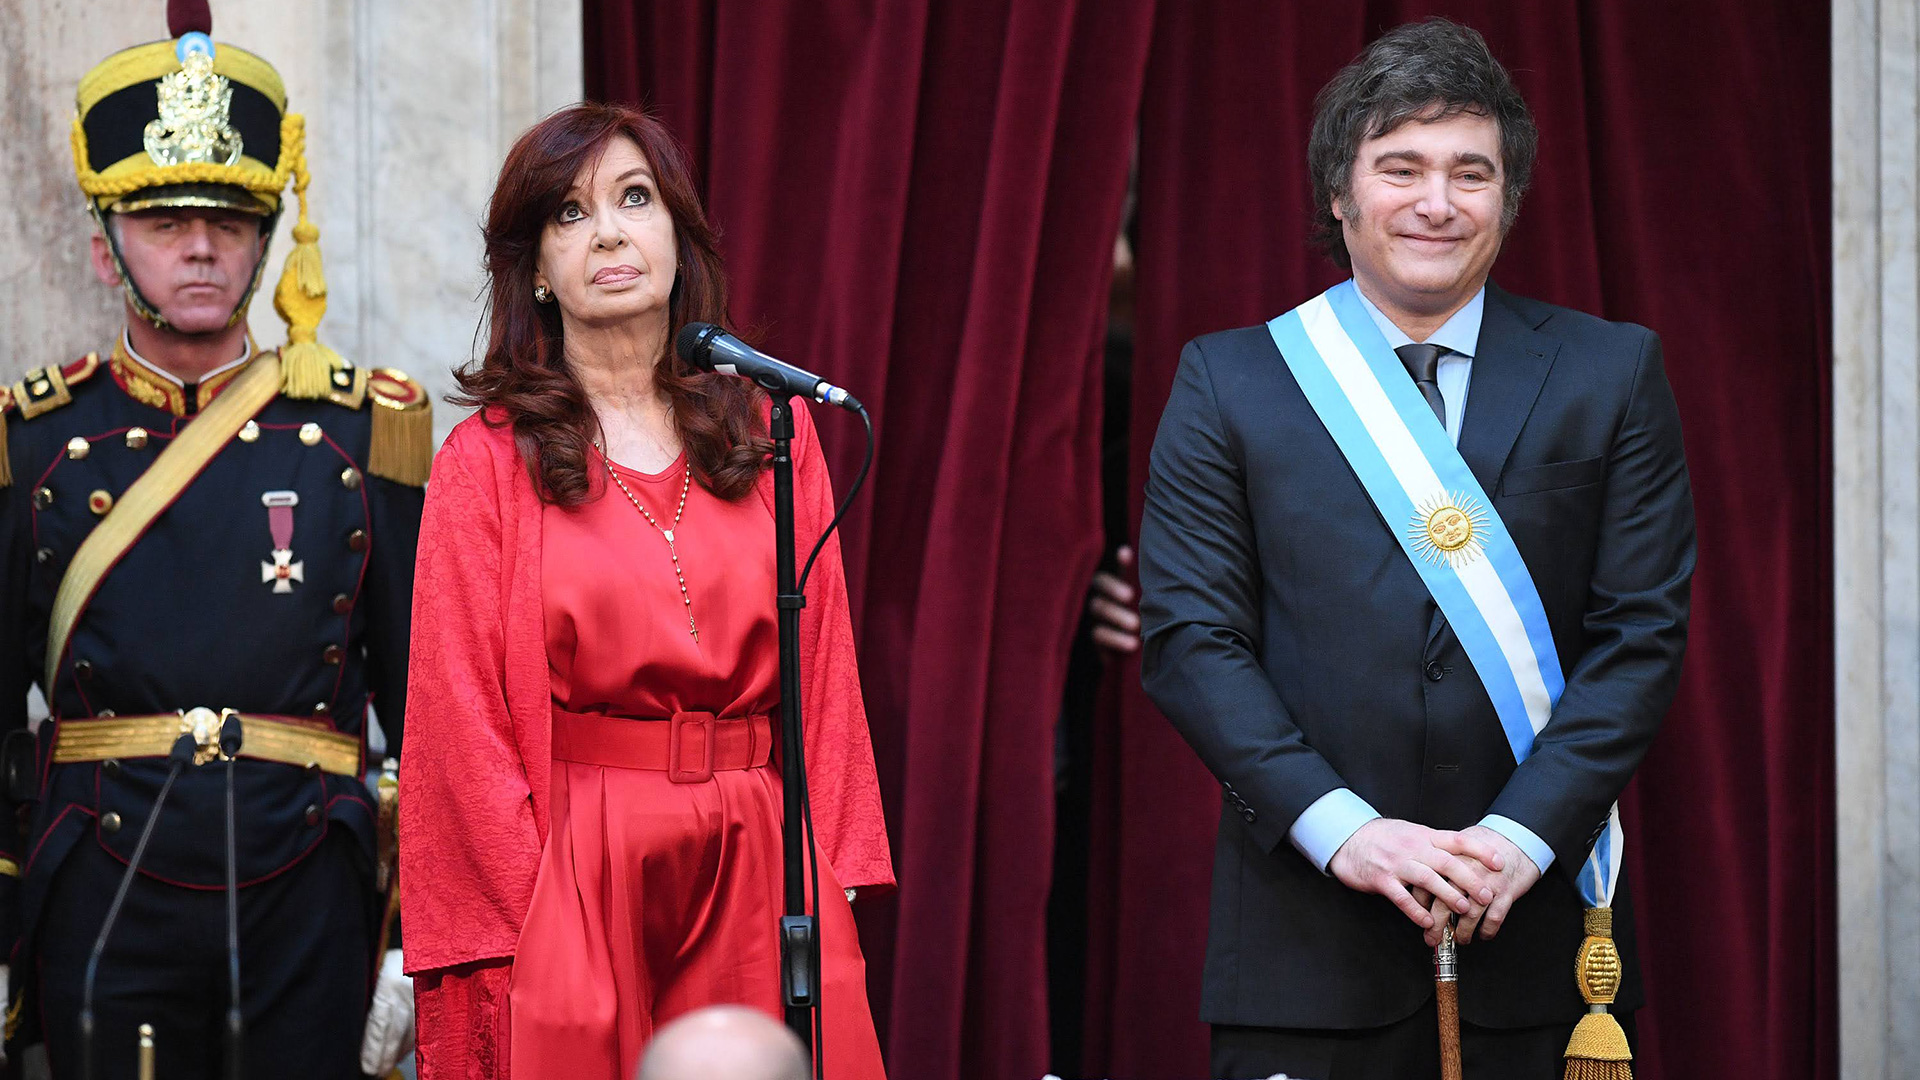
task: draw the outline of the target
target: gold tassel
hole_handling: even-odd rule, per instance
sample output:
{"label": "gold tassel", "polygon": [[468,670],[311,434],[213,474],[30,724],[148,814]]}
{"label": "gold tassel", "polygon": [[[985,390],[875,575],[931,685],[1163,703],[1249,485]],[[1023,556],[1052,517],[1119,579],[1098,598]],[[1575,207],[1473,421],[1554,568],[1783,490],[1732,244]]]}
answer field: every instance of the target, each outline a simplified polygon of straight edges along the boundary
{"label": "gold tassel", "polygon": [[1622,1026],[1605,1008],[1615,1000],[1623,967],[1612,936],[1610,908],[1587,909],[1584,916],[1586,935],[1576,959],[1576,981],[1591,1011],[1579,1020],[1567,1046],[1565,1080],[1632,1080],[1631,1052]]}
{"label": "gold tassel", "polygon": [[294,248],[289,253],[274,295],[274,307],[288,326],[288,341],[281,351],[283,370],[282,394],[291,398],[316,399],[327,397],[332,388],[332,375],[345,366],[341,356],[317,340],[317,328],[326,311],[327,290],[318,243],[319,230],[309,219],[307,192],[310,175],[301,149],[292,164],[293,185],[298,204],[298,217],[293,230]]}
{"label": "gold tassel", "polygon": [[372,406],[371,435],[366,470],[369,474],[411,486],[424,486],[431,468],[433,424],[431,408],[423,406],[398,409],[376,401]]}

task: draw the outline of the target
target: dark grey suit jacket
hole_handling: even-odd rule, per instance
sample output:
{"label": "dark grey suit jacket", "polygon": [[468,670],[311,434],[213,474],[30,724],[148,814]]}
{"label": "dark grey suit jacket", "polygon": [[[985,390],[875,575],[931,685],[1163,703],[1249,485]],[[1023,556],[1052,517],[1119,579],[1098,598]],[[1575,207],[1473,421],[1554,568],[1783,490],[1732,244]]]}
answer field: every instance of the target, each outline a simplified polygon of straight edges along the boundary
{"label": "dark grey suit jacket", "polygon": [[[1493,812],[1522,823],[1552,847],[1556,857],[1545,878],[1516,904],[1499,938],[1464,948],[1460,984],[1463,1018],[1480,1026],[1513,1027],[1572,1021],[1584,1010],[1571,973],[1583,926],[1574,878],[1606,814],[1644,755],[1676,691],[1695,553],[1691,496],[1677,412],[1653,332],[1518,297],[1490,285],[1458,447],[1518,544],[1546,609],[1568,686],[1526,763],[1517,768],[1489,698],[1459,643],[1393,535],[1404,523],[1384,522],[1293,378],[1264,326],[1207,335],[1187,345],[1154,445],[1140,542],[1145,688],[1225,787],[1216,856],[1202,1018],[1216,1024],[1349,1029],[1383,1025],[1411,1015],[1432,991],[1431,955],[1417,928],[1383,898],[1351,891],[1313,866],[1286,839],[1296,816],[1327,792],[1346,785],[1387,816],[1458,830]],[[1627,963],[1622,1008],[1640,1004],[1633,924],[1622,883],[1614,927]]]}

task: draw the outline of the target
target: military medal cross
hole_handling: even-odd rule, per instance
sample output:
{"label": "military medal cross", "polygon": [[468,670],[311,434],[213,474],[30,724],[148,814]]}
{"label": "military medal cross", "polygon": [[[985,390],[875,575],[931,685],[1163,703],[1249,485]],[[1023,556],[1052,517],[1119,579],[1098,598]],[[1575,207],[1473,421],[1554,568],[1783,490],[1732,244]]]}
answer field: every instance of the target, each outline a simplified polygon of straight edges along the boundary
{"label": "military medal cross", "polygon": [[268,511],[268,520],[273,543],[270,559],[261,561],[261,582],[272,584],[274,593],[292,593],[294,583],[304,581],[304,563],[293,561],[291,547],[293,528],[293,508],[300,502],[297,493],[290,491],[270,491],[262,494],[261,501]]}

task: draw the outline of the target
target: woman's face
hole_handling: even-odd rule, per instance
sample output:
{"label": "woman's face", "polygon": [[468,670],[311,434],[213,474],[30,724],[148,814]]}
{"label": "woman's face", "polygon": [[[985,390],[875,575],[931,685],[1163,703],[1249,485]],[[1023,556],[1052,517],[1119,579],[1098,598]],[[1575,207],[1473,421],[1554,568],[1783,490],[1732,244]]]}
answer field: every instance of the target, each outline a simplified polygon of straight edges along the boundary
{"label": "woman's face", "polygon": [[598,159],[583,168],[556,214],[543,230],[535,277],[536,284],[548,288],[566,320],[580,324],[601,325],[657,314],[664,319],[677,272],[674,222],[661,199],[646,156],[631,139],[621,136],[612,141]]}

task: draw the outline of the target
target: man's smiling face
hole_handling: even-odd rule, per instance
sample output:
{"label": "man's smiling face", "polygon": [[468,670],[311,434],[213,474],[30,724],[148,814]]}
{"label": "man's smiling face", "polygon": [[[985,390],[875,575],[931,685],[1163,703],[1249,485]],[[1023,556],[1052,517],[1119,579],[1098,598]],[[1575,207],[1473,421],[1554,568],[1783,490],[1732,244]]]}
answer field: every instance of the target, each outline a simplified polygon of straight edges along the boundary
{"label": "man's smiling face", "polygon": [[1503,243],[1504,175],[1500,159],[1499,123],[1483,114],[1459,113],[1439,120],[1411,120],[1384,134],[1362,141],[1355,156],[1347,198],[1334,198],[1333,213],[1339,219],[1356,280],[1371,300],[1387,309],[1426,315],[1450,312],[1466,302],[1483,285]]}

